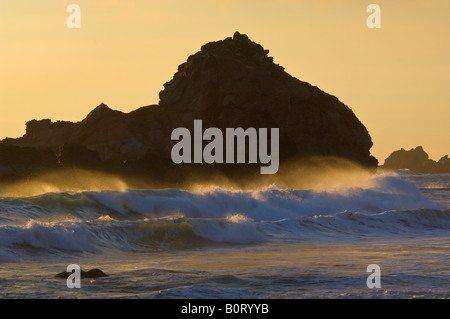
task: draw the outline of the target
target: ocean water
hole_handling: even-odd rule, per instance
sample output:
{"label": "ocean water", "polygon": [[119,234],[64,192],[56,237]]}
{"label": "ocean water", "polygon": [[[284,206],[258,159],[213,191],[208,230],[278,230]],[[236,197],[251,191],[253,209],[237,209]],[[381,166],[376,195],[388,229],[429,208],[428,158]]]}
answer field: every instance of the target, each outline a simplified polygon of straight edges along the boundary
{"label": "ocean water", "polygon": [[[251,191],[239,191],[215,187],[196,191],[173,189],[70,192],[55,192],[29,197],[0,197],[0,298],[387,298],[450,298],[450,174],[428,175],[399,171],[374,173],[356,185],[313,189],[289,189],[273,186]],[[84,270],[99,268],[110,276],[96,279],[82,279],[80,289],[68,289],[65,279],[55,278],[55,274],[64,271],[69,264],[77,264]],[[376,263],[381,269],[381,288],[368,288],[366,281],[370,274],[366,267]]]}

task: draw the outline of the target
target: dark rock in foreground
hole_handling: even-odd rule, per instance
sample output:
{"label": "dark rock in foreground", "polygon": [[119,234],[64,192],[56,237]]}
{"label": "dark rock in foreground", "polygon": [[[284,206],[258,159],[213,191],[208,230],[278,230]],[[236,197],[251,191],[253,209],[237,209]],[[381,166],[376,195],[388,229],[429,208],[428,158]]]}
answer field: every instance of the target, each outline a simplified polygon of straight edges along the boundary
{"label": "dark rock in foreground", "polygon": [[[243,178],[259,174],[259,165],[239,164],[184,164],[176,165],[171,161],[170,152],[175,142],[171,140],[171,132],[178,127],[185,127],[192,130],[194,119],[203,120],[203,127],[232,128],[279,128],[280,170],[293,162],[312,156],[327,156],[344,158],[369,167],[377,167],[377,160],[369,154],[372,142],[367,130],[350,109],[336,98],[307,83],[290,76],[267,55],[269,51],[242,34],[236,32],[232,38],[206,44],[179,67],[172,80],[164,84],[164,89],[160,93],[159,105],[146,106],[129,113],[124,113],[112,110],[103,103],[96,108],[82,121],[77,123],[45,120],[27,122],[26,135],[17,139],[6,139],[0,142],[0,173],[21,176],[35,170],[52,170],[56,167],[82,167],[124,174],[136,173],[140,176],[157,179],[178,181],[200,175],[207,179],[209,175],[219,173],[231,178]],[[14,155],[10,147],[21,147],[23,155]],[[32,157],[39,159],[33,165],[29,165]]]}
{"label": "dark rock in foreground", "polygon": [[[81,270],[80,272],[81,278],[94,278],[107,277],[108,275],[106,274],[101,270],[97,268],[86,271]],[[66,279],[73,273],[70,273],[66,271],[65,271],[55,275],[54,277],[58,278],[62,278]]]}
{"label": "dark rock in foreground", "polygon": [[393,152],[385,161],[382,167],[388,169],[408,169],[414,172],[419,173],[425,173],[429,174],[438,173],[450,173],[450,160],[447,154],[443,157],[437,162],[429,158],[428,154],[423,150],[422,146],[419,146],[414,149],[409,150],[401,149]]}

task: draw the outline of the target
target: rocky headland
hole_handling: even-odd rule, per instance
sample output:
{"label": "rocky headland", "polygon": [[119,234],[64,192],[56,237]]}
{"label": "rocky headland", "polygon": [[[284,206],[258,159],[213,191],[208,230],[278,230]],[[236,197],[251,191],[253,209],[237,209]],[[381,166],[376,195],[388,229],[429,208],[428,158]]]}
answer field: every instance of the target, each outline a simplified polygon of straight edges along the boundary
{"label": "rocky headland", "polygon": [[422,146],[417,147],[409,150],[402,149],[395,151],[389,155],[386,159],[384,163],[381,167],[387,169],[408,169],[416,173],[434,174],[441,173],[450,173],[450,160],[447,155],[444,156],[437,161],[430,159],[428,154],[424,150]]}
{"label": "rocky headland", "polygon": [[259,174],[259,165],[245,164],[175,164],[171,161],[170,152],[175,142],[171,140],[171,132],[178,127],[185,127],[192,130],[194,119],[202,119],[204,127],[231,128],[279,128],[280,172],[299,160],[312,157],[343,158],[367,167],[376,167],[378,162],[370,153],[372,142],[369,133],[352,111],[335,97],[306,82],[301,81],[290,75],[267,54],[270,52],[244,35],[237,32],[231,37],[203,45],[200,51],[188,57],[187,61],[178,66],[178,70],[160,93],[159,104],[145,106],[128,113],[113,110],[102,103],[94,109],[81,122],[53,121],[48,119],[27,121],[25,135],[17,139],[6,138],[0,142],[0,176],[2,180],[17,180],[64,168],[78,167],[109,172],[124,176],[134,175],[146,178],[163,181],[168,185],[195,177],[207,180],[212,176],[219,174],[231,179],[245,179]]}

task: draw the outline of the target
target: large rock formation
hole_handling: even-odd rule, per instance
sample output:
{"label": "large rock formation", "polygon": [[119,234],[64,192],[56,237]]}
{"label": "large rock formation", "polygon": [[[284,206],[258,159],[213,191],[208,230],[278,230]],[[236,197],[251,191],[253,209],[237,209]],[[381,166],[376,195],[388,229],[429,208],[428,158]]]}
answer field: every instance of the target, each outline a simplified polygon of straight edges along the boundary
{"label": "large rock formation", "polygon": [[[171,141],[171,132],[178,127],[185,127],[192,130],[194,119],[203,120],[203,127],[234,128],[279,128],[280,168],[288,163],[311,156],[332,156],[345,158],[366,166],[376,167],[378,161],[370,155],[371,137],[364,126],[350,109],[333,96],[308,83],[300,81],[286,73],[282,67],[275,63],[262,46],[248,39],[246,35],[236,32],[232,38],[205,44],[197,54],[189,56],[186,62],[180,65],[172,80],[164,84],[164,89],[160,93],[159,105],[146,106],[129,113],[124,113],[112,110],[103,103],[97,107],[82,121],[77,123],[45,120],[28,122],[25,136],[17,139],[6,139],[0,142],[0,153],[7,147],[29,147],[53,152],[58,166],[81,164],[80,166],[129,171],[137,171],[156,177],[166,178],[168,172],[177,171],[177,179],[186,177],[186,164],[176,166],[171,160],[170,151],[175,142]],[[189,165],[189,174],[196,170],[202,173],[220,172],[226,174],[232,174],[236,171],[252,174],[258,171],[247,166],[222,164],[202,165]],[[4,171],[8,169],[3,158],[0,164]]]}
{"label": "large rock formation", "polygon": [[424,150],[422,146],[419,146],[414,149],[407,150],[403,149],[398,150],[391,153],[382,166],[382,168],[391,169],[408,169],[414,172],[419,173],[450,173],[450,160],[447,155],[444,156],[437,162],[429,158],[428,154]]}
{"label": "large rock formation", "polygon": [[282,67],[273,63],[273,58],[267,56],[269,51],[249,40],[247,36],[236,32],[233,37],[204,45],[199,52],[189,57],[186,63],[181,64],[172,80],[164,85],[164,89],[160,94],[160,106],[178,117],[176,125],[191,127],[194,118],[202,119],[205,127],[272,127],[280,128],[280,147],[282,160],[312,155],[327,156],[341,156],[365,165],[376,165],[376,160],[370,156],[371,139],[366,129],[349,108],[343,104],[336,98],[305,82],[300,81],[286,73]]}

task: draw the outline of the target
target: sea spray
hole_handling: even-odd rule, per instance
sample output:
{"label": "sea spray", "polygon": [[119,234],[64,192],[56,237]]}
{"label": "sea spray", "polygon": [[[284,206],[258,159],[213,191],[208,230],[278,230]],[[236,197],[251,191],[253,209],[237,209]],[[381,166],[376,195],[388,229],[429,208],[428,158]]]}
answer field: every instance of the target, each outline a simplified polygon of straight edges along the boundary
{"label": "sea spray", "polygon": [[287,189],[275,185],[248,191],[210,187],[195,191],[172,189],[50,193],[31,197],[0,199],[0,248],[2,252],[2,260],[26,259],[35,256],[69,256],[74,253],[95,254],[113,251],[140,252],[182,250],[217,245],[256,245],[269,242],[304,240],[314,240],[351,241],[356,239],[401,236],[419,236],[423,234],[448,234],[450,229],[450,212],[445,204],[433,202],[423,195],[413,183],[391,174],[375,174],[361,180],[360,186],[342,186],[325,189]]}

